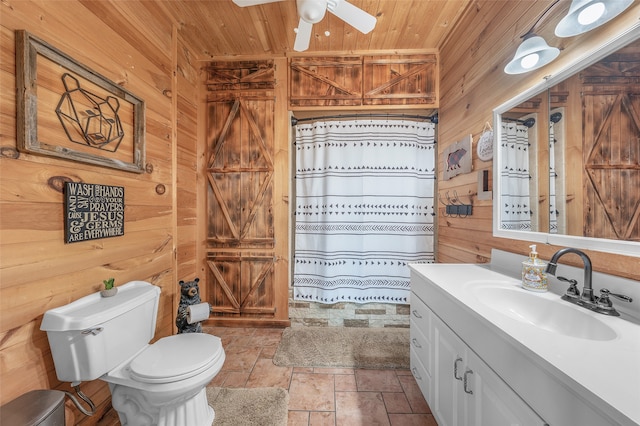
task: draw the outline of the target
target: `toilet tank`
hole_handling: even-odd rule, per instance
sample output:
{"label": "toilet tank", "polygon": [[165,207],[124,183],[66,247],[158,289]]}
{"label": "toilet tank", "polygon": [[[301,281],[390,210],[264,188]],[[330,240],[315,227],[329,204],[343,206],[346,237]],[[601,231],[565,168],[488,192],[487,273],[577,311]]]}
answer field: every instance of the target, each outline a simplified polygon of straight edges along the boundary
{"label": "toilet tank", "polygon": [[66,305],[45,312],[40,330],[46,331],[51,349],[58,380],[66,382],[78,382],[96,379],[130,358],[146,346],[154,336],[159,302],[160,288],[149,283],[141,281],[133,281],[118,287],[118,293],[112,297],[102,297],[99,292],[86,296]]}

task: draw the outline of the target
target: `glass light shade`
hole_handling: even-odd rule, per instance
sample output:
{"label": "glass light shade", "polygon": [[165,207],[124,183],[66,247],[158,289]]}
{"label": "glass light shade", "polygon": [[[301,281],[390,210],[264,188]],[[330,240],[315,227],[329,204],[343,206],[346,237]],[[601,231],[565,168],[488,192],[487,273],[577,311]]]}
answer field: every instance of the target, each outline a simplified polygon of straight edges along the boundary
{"label": "glass light shade", "polygon": [[558,24],[555,29],[555,35],[559,37],[569,37],[581,34],[597,27],[609,21],[621,13],[633,3],[633,0],[573,0],[568,13]]}
{"label": "glass light shade", "polygon": [[508,74],[519,74],[534,70],[543,66],[553,61],[560,53],[559,49],[549,46],[543,38],[534,34],[530,34],[519,46],[513,59],[504,67],[504,72]]}

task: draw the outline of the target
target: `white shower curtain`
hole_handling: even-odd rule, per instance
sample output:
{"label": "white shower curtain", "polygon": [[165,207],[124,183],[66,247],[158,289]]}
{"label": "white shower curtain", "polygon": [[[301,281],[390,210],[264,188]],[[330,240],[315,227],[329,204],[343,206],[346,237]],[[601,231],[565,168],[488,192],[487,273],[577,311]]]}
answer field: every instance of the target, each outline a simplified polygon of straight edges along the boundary
{"label": "white shower curtain", "polygon": [[564,108],[557,108],[551,111],[551,115],[557,114],[556,121],[550,121],[550,127],[549,136],[550,140],[549,155],[549,167],[550,171],[549,188],[550,223],[549,228],[549,233],[555,233],[566,234],[566,228],[565,181],[564,172],[564,122],[563,120]]}
{"label": "white shower curtain", "polygon": [[294,299],[323,303],[354,302],[408,303],[410,287],[408,262],[433,262],[435,156],[435,126],[431,123],[402,120],[367,120],[317,122],[296,125],[296,155],[295,256],[293,285]]}
{"label": "white shower curtain", "polygon": [[557,174],[556,170],[555,151],[556,138],[555,135],[555,126],[553,122],[550,122],[549,135],[549,190],[549,233],[558,233],[558,214],[559,212],[556,197],[556,182]]}
{"label": "white shower curtain", "polygon": [[502,122],[500,148],[504,166],[500,172],[501,186],[501,206],[502,210],[500,227],[506,230],[531,230],[531,212],[529,182],[531,178],[529,168],[529,151],[528,128],[521,124],[513,122]]}

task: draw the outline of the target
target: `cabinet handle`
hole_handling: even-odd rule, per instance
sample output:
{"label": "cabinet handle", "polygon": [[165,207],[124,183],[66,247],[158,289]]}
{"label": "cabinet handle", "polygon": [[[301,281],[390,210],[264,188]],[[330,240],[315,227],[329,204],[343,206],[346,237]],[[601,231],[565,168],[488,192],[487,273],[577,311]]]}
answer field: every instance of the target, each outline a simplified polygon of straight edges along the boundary
{"label": "cabinet handle", "polygon": [[415,317],[420,319],[423,318],[418,312],[418,311],[414,309],[412,312]]}
{"label": "cabinet handle", "polygon": [[413,366],[412,370],[414,377],[418,380],[422,380],[421,376],[418,373],[417,369],[414,367]]}
{"label": "cabinet handle", "polygon": [[422,347],[418,342],[416,338],[414,338],[413,337],[412,342],[416,348],[422,348]]}
{"label": "cabinet handle", "polygon": [[459,357],[454,362],[454,378],[457,380],[463,380],[463,378],[462,376],[458,376],[458,362],[463,360],[463,359]]}
{"label": "cabinet handle", "polygon": [[473,391],[470,389],[468,389],[468,376],[469,374],[473,374],[473,371],[469,369],[467,369],[464,374],[464,378],[463,385],[464,391],[469,394],[473,394]]}

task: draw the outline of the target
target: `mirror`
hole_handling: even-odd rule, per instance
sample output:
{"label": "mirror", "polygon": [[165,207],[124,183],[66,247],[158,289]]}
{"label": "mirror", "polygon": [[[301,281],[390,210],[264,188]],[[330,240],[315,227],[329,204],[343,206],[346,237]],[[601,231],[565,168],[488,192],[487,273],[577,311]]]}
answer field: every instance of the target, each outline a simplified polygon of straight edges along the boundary
{"label": "mirror", "polygon": [[637,30],[631,30],[602,48],[597,57],[586,58],[543,84],[518,96],[494,110],[494,186],[494,236],[636,256],[640,256],[640,41]]}

